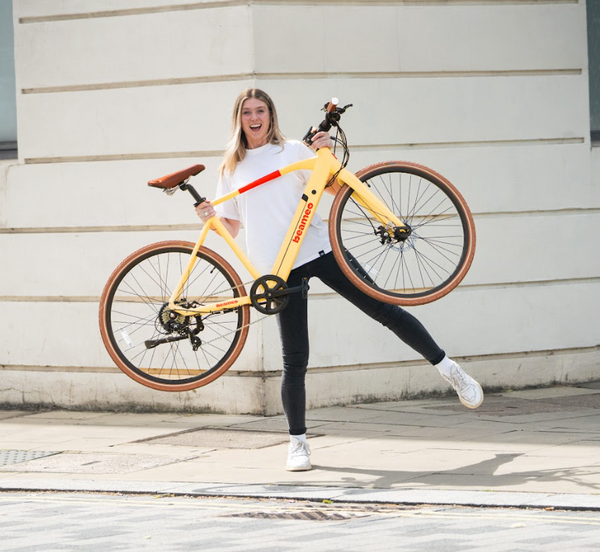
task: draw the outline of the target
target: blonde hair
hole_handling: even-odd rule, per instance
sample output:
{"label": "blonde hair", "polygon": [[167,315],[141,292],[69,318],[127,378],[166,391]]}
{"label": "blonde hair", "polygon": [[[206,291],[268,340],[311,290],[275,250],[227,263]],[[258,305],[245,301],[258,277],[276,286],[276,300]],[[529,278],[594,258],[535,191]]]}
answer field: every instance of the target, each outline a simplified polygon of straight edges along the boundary
{"label": "blonde hair", "polygon": [[254,88],[249,88],[242,92],[236,100],[232,115],[232,120],[231,137],[226,149],[223,161],[219,169],[220,174],[227,172],[230,176],[234,172],[238,164],[244,159],[248,145],[245,134],[242,129],[242,110],[245,100],[253,98],[262,101],[268,106],[270,118],[270,124],[267,136],[267,143],[281,145],[283,145],[285,138],[280,130],[275,106],[271,98],[264,91]]}

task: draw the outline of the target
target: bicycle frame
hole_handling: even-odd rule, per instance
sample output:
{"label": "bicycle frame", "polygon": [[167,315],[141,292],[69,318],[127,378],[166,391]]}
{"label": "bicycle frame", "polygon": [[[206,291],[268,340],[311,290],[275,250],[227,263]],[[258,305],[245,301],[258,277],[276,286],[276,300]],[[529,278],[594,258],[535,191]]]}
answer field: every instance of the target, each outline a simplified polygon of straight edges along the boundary
{"label": "bicycle frame", "polygon": [[[305,229],[309,226],[330,178],[339,171],[337,181],[351,187],[355,192],[357,202],[380,222],[384,228],[401,228],[405,226],[375,194],[351,172],[344,168],[328,148],[323,148],[317,151],[317,156],[291,164],[212,201],[212,205],[216,206],[279,177],[297,170],[308,170],[312,171],[296,211],[270,274],[287,281],[305,236]],[[169,302],[168,309],[186,316],[212,313],[236,308],[251,303],[249,295],[223,301],[217,297],[208,299],[214,303],[192,308],[182,308],[176,304],[183,291],[197,260],[197,254],[204,242],[209,231],[213,229],[222,237],[255,280],[263,275],[256,269],[218,217],[214,216],[205,223],[188,263]]]}

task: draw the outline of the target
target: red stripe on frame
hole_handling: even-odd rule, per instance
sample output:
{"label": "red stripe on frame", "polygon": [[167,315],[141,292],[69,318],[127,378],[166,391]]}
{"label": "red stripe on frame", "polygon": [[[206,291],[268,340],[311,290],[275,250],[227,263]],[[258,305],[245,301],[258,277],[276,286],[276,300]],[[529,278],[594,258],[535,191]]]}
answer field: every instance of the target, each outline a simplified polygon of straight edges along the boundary
{"label": "red stripe on frame", "polygon": [[281,176],[279,169],[265,176],[238,189],[239,193],[241,194],[258,186]]}

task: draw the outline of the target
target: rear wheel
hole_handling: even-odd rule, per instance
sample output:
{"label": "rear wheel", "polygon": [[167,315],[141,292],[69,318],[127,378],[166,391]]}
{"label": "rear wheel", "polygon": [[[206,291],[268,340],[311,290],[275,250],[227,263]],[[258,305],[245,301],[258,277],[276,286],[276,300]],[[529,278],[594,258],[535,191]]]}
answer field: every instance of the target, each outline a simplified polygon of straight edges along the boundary
{"label": "rear wheel", "polygon": [[369,295],[387,303],[407,306],[428,303],[443,297],[460,283],[470,268],[475,250],[475,228],[473,219],[465,200],[452,184],[439,174],[423,166],[406,162],[385,162],[368,167],[355,175],[362,181],[384,202],[405,225],[405,229],[384,228],[374,215],[358,203],[354,191],[345,185],[337,195],[332,205],[329,225],[330,239],[335,257],[342,270],[355,285]]}
{"label": "rear wheel", "polygon": [[[166,391],[185,391],[205,385],[222,375],[238,357],[246,341],[250,316],[248,305],[205,315],[183,316],[168,309],[169,300],[193,252],[194,244],[187,242],[169,241],[150,245],[137,251],[124,260],[111,275],[102,294],[99,314],[102,339],[112,359],[121,370],[136,381],[151,388]],[[229,301],[246,294],[243,284],[234,269],[221,257],[209,249],[201,247],[197,255],[197,259],[179,302],[182,307]]]}

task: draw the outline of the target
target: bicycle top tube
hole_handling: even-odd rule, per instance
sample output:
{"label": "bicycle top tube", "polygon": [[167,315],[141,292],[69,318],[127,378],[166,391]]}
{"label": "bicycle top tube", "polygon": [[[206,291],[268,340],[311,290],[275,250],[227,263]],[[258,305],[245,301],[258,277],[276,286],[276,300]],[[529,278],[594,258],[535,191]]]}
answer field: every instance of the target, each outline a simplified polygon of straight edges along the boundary
{"label": "bicycle top tube", "polygon": [[229,193],[216,199],[211,202],[214,206],[218,205],[249,191],[263,184],[264,184],[291,172],[304,169],[309,170],[314,170],[318,157],[315,157],[297,162],[272,172]]}

